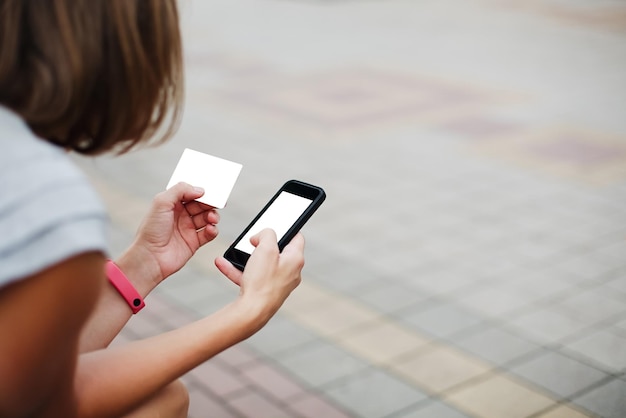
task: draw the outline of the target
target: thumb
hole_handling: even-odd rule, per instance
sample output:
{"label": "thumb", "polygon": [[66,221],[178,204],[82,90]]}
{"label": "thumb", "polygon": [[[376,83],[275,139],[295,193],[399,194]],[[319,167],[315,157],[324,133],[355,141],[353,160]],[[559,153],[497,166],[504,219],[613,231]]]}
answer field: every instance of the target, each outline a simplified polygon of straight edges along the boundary
{"label": "thumb", "polygon": [[276,246],[278,241],[276,234],[274,230],[269,228],[265,228],[250,238],[250,242],[254,247],[258,247],[262,245],[268,245]]}
{"label": "thumb", "polygon": [[192,201],[204,195],[204,189],[200,187],[196,187],[184,182],[180,182],[163,192],[165,200],[172,202],[187,202]]}

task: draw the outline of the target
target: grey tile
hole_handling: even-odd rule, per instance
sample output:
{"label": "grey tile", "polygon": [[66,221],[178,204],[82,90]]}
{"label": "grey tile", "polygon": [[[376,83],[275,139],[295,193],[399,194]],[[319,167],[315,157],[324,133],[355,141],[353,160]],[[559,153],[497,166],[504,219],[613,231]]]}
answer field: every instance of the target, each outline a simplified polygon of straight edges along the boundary
{"label": "grey tile", "polygon": [[370,370],[351,376],[339,382],[334,383],[323,389],[325,394],[347,409],[364,418],[374,418],[383,417],[407,407],[426,398],[425,394],[380,370]]}
{"label": "grey tile", "polygon": [[553,298],[568,291],[572,288],[572,284],[567,282],[562,273],[553,271],[531,271],[523,270],[517,275],[510,276],[505,278],[497,283],[500,287],[517,292],[522,296],[528,298],[529,301],[537,301],[543,299]]}
{"label": "grey tile", "polygon": [[581,355],[590,360],[600,364],[614,372],[618,372],[626,370],[626,336],[619,335],[606,330],[601,330],[584,337],[567,345],[565,349]]}
{"label": "grey tile", "polygon": [[146,310],[132,316],[126,325],[124,330],[131,334],[133,338],[145,338],[160,334],[164,332],[172,329],[172,327],[165,323],[159,320],[159,318],[151,313],[152,312]]}
{"label": "grey tile", "polygon": [[311,385],[316,387],[340,378],[366,368],[367,364],[353,357],[342,350],[324,342],[317,342],[301,348],[297,351],[279,356],[274,359],[291,373]]}
{"label": "grey tile", "polygon": [[624,418],[626,415],[626,380],[615,379],[573,400],[574,403],[583,407],[599,415],[604,418]]}
{"label": "grey tile", "polygon": [[607,287],[613,290],[616,290],[620,292],[625,295],[626,295],[626,268],[625,271],[622,271],[622,274],[619,275],[605,284]]}
{"label": "grey tile", "polygon": [[529,338],[542,344],[555,343],[582,330],[588,325],[584,322],[566,315],[562,313],[553,311],[547,308],[541,308],[521,315],[511,320],[507,324]]}
{"label": "grey tile", "polygon": [[371,307],[381,312],[386,313],[392,312],[415,305],[425,300],[427,296],[414,288],[394,283],[382,283],[380,286],[360,292],[355,296],[359,299]]}
{"label": "grey tile", "polygon": [[424,311],[412,312],[407,312],[398,317],[402,322],[421,331],[425,331],[432,335],[443,338],[477,325],[484,321],[482,318],[465,310],[446,303],[447,304],[440,304]]}
{"label": "grey tile", "polygon": [[540,346],[505,330],[497,328],[488,328],[464,337],[459,338],[454,341],[456,345],[496,365],[501,365],[526,354],[532,351],[537,350]]}
{"label": "grey tile", "polygon": [[468,291],[463,293],[463,296],[459,300],[460,304],[469,309],[487,316],[499,317],[507,313],[525,307],[534,301],[528,296],[515,289],[500,288],[495,286],[487,286],[482,288]]}
{"label": "grey tile", "polygon": [[537,385],[542,387],[563,398],[566,398],[591,386],[609,376],[597,369],[566,356],[559,353],[549,351],[542,355],[532,359],[516,366],[510,369],[511,372],[524,378]]}
{"label": "grey tile", "polygon": [[190,267],[185,267],[170,277],[157,287],[156,291],[160,294],[164,294],[167,298],[185,306],[204,299],[217,297],[227,297],[234,299],[238,291],[235,286],[226,279],[215,275],[211,276],[197,271]]}
{"label": "grey tile", "polygon": [[[225,306],[237,297],[229,292],[224,293],[214,294],[196,299],[187,301],[184,304],[185,307],[191,310],[201,317],[205,317],[214,313]],[[176,300],[177,303],[183,304],[181,300]]]}
{"label": "grey tile", "polygon": [[626,337],[626,319],[624,319],[612,325],[610,329],[615,333],[621,336]]}
{"label": "grey tile", "polygon": [[556,305],[553,309],[558,309],[566,315],[585,321],[596,322],[607,319],[615,315],[626,311],[626,300],[621,301],[610,295],[606,289],[600,288],[585,290],[571,296],[563,300]]}
{"label": "grey tile", "polygon": [[110,249],[112,253],[111,255],[113,259],[117,258],[130,244],[133,240],[133,235],[126,229],[116,225],[111,225],[107,232],[109,241]]}
{"label": "grey tile", "polygon": [[308,277],[312,280],[326,287],[339,292],[347,292],[351,294],[356,291],[360,291],[369,288],[378,284],[378,281],[383,279],[382,277],[366,267],[362,261],[353,259],[352,257],[344,257],[332,256],[328,259],[324,259],[322,265],[313,266],[307,265]]}
{"label": "grey tile", "polygon": [[272,356],[316,339],[316,335],[299,326],[279,313],[279,314],[272,318],[268,324],[245,342],[245,344],[266,355]]}
{"label": "grey tile", "polygon": [[615,267],[600,261],[596,260],[589,254],[583,254],[576,257],[571,258],[565,263],[560,266],[564,271],[571,273],[572,282],[578,283],[593,282],[599,277],[611,271]]}
{"label": "grey tile", "polygon": [[422,275],[413,279],[411,284],[414,285],[425,292],[437,295],[441,295],[454,292],[459,292],[464,289],[476,286],[476,278],[469,275],[465,272],[460,273],[453,271],[449,268],[441,268],[435,270],[429,274]]}
{"label": "grey tile", "polygon": [[434,401],[424,406],[420,405],[416,408],[401,414],[395,415],[392,418],[472,418],[468,415],[466,415],[454,408],[440,401]]}

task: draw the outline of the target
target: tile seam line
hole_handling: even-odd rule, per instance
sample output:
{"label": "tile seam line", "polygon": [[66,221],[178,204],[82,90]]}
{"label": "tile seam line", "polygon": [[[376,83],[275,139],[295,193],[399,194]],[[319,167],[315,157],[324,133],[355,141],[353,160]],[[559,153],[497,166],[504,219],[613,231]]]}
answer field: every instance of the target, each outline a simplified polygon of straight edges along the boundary
{"label": "tile seam line", "polygon": [[[391,319],[372,309],[357,300],[352,300],[342,295],[330,291],[318,285],[308,283],[304,286],[310,286],[315,288],[323,294],[325,298],[332,298],[334,302],[346,306],[356,306],[358,309],[375,314],[372,316],[383,320],[384,322],[393,324],[408,332],[426,340],[432,340],[432,339]],[[120,200],[122,198],[131,205],[144,206],[145,201],[133,197],[104,181],[89,176],[92,182],[105,202],[112,200]],[[112,223],[121,225],[127,228],[127,222],[124,221],[124,210],[119,208],[119,205],[108,208]],[[300,321],[295,315],[291,315],[287,306],[282,306],[281,311],[301,326],[310,331],[320,338],[327,339],[331,336],[321,334],[315,329]],[[478,357],[467,353],[444,341],[440,341],[441,345],[447,348],[459,351],[465,359],[482,364],[484,361]],[[548,398],[556,404],[560,401],[554,398],[550,393],[539,390],[531,386],[520,384],[524,388],[532,392]],[[387,362],[377,366],[384,367],[387,372],[392,374],[406,383],[412,386],[417,386],[422,390],[422,388],[409,381],[404,377],[394,372],[389,368]],[[331,339],[332,344],[339,345],[343,349],[356,357],[371,363],[369,359],[364,357],[360,354],[352,351],[337,343],[335,339]],[[206,272],[205,267],[202,263],[194,263],[192,258],[190,262],[198,269]],[[212,243],[224,243],[216,239]],[[490,370],[481,376],[487,375],[491,373],[491,368]],[[444,391],[440,393],[445,396],[444,392],[448,391]],[[468,379],[472,381],[475,379]]]}

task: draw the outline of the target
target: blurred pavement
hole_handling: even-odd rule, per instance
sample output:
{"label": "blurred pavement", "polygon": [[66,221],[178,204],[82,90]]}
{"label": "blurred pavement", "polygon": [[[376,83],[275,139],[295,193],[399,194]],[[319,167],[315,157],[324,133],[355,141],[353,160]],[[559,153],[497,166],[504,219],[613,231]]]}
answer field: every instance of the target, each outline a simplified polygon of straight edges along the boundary
{"label": "blurred pavement", "polygon": [[129,242],[151,198],[164,188],[185,146],[245,165],[220,222],[220,236],[147,299],[147,308],[130,321],[117,343],[152,335],[209,314],[235,298],[238,290],[218,273],[212,263],[283,182],[294,177],[326,188],[328,200],[305,228],[307,259],[303,284],[262,332],[201,366],[184,378],[192,395],[190,417],[374,417],[403,418],[626,417],[626,3],[622,0],[378,0],[181,0],[186,47],[187,101],[180,133],[167,144],[120,157],[81,161],[111,210],[113,246],[119,253]]}

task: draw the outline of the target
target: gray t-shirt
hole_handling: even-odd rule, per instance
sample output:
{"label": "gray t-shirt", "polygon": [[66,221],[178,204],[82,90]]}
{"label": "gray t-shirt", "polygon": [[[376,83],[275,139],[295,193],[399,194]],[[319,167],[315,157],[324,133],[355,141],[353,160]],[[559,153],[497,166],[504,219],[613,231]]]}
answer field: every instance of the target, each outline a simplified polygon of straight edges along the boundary
{"label": "gray t-shirt", "polygon": [[0,106],[0,288],[12,282],[32,275],[71,257],[87,251],[108,252],[107,239],[108,216],[101,201],[84,175],[63,150],[36,137],[20,117]]}

